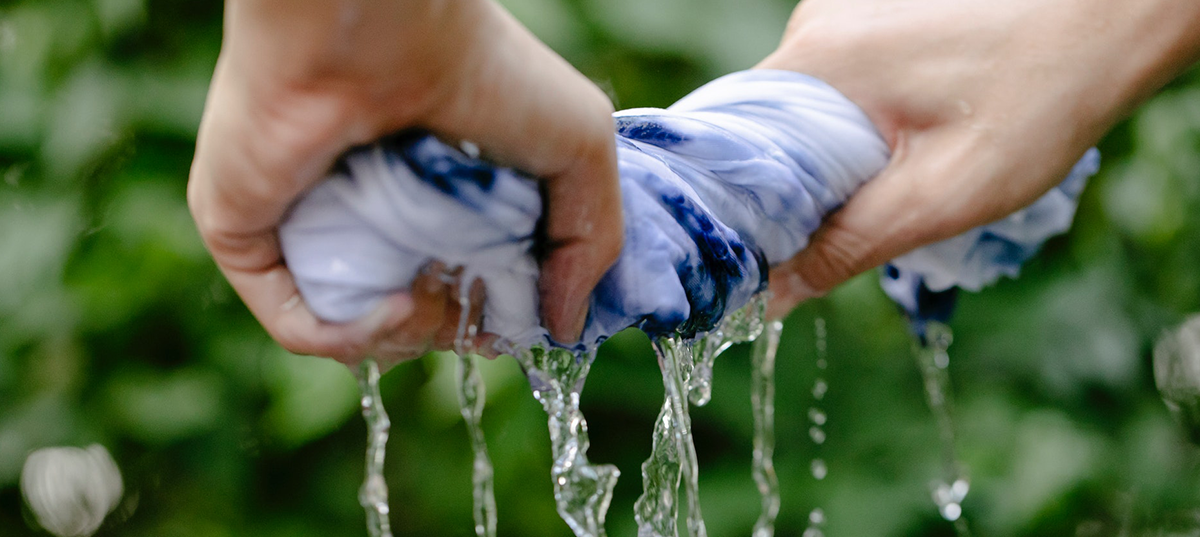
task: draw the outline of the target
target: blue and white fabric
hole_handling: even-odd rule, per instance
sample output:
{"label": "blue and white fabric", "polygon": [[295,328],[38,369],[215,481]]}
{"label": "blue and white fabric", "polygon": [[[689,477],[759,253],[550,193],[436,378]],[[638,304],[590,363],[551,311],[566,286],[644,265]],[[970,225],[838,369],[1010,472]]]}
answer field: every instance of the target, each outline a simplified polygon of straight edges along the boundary
{"label": "blue and white fabric", "polygon": [[[768,268],[800,252],[823,219],[884,168],[890,157],[888,146],[862,110],[830,86],[810,76],[786,71],[754,70],[732,74],[705,85],[667,109],[633,109],[616,113],[618,159],[626,225],[623,252],[593,292],[581,348],[591,348],[621,329],[634,325],[653,335],[679,333],[688,336],[707,331],[765,287]],[[464,279],[481,278],[488,291],[481,328],[519,347],[551,342],[537,315],[537,251],[542,203],[537,183],[515,170],[492,166],[426,134],[408,133],[347,153],[335,171],[296,205],[279,231],[285,258],[308,305],[319,317],[332,322],[347,322],[368,313],[384,296],[406,289],[424,265],[435,259],[464,269]],[[974,291],[1004,275],[1015,276],[1020,266],[1048,238],[1069,228],[1081,188],[1098,167],[1098,153],[1092,150],[1064,182],[1029,207],[1003,220],[893,260],[883,279],[885,291],[912,315],[920,314],[920,294],[959,287]]]}

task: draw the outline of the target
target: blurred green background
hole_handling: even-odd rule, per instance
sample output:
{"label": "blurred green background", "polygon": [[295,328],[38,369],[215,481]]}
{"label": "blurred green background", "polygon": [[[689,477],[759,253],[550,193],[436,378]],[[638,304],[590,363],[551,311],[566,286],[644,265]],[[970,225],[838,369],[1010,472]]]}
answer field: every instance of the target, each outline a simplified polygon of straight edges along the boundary
{"label": "blurred green background", "polygon": [[[126,498],[99,534],[139,536],[294,536],[365,535],[355,492],[362,476],[365,430],[357,414],[357,388],[348,369],[326,360],[288,355],[269,340],[224,282],[200,243],[185,207],[185,183],[206,88],[219,48],[222,5],[213,0],[0,0],[0,536],[36,534],[16,483],[27,452],[43,446],[101,443],[111,449],[126,478]],[[1200,308],[1200,77],[1193,73],[1172,85],[1104,140],[1104,172],[1088,187],[1072,235],[1052,241],[1019,279],[962,299],[951,353],[960,451],[975,484],[964,508],[978,535],[1200,535],[1200,460],[1160,403],[1150,372],[1150,347],[1160,331]],[[937,438],[902,320],[868,275],[799,310],[788,321],[779,360],[778,465],[784,493],[779,535],[800,535],[812,506],[824,508],[830,536],[951,535],[929,498],[928,483],[938,474]],[[709,79],[751,65],[774,47],[792,5],[788,0],[506,0],[513,13],[612,95],[620,107],[666,105]],[[469,450],[453,389],[454,361],[442,354],[394,368],[382,387],[394,424],[387,469],[398,535],[471,535]],[[582,398],[592,435],[592,460],[617,464],[623,473],[609,517],[610,536],[633,537],[632,509],[662,392],[659,374],[644,335],[625,333],[604,346]],[[501,535],[569,536],[553,507],[546,422],[513,360],[503,359],[484,366],[489,390],[485,426],[495,464]],[[714,402],[693,412],[704,510],[713,537],[747,535],[759,510],[749,473],[751,430],[746,349],[739,347],[718,361]],[[829,322],[828,442],[818,449],[808,440],[809,389],[815,376],[813,326],[818,315]],[[829,462],[829,478],[816,483],[807,468],[818,454]]]}

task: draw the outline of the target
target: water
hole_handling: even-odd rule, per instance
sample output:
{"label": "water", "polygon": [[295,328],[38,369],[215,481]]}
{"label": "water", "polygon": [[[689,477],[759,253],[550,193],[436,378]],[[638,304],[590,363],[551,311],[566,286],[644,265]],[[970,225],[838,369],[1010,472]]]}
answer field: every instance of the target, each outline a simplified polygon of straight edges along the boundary
{"label": "water", "polygon": [[672,537],[677,535],[676,522],[678,515],[678,492],[681,483],[688,501],[687,526],[690,537],[703,537],[707,535],[699,505],[696,454],[692,437],[687,394],[693,357],[692,345],[676,336],[658,338],[654,345],[663,379],[665,392],[664,403],[655,423],[651,455],[642,465],[643,493],[634,505],[639,537]]}
{"label": "water", "polygon": [[715,330],[697,339],[694,346],[694,365],[688,385],[689,400],[697,406],[704,406],[711,400],[713,367],[717,357],[735,344],[753,341],[763,332],[766,307],[769,297],[766,292],[755,295],[746,306],[727,316]]}
{"label": "water", "polygon": [[931,484],[933,499],[942,517],[953,524],[958,537],[968,537],[971,533],[966,519],[963,515],[962,504],[970,489],[970,481],[957,456],[955,445],[955,428],[953,420],[953,408],[948,370],[949,360],[948,349],[953,339],[951,328],[943,324],[931,321],[926,323],[924,333],[920,338],[915,352],[922,377],[928,405],[937,422],[941,451],[942,476]]}
{"label": "water", "polygon": [[495,537],[497,516],[494,494],[494,470],[489,456],[481,423],[481,419],[485,401],[485,387],[476,365],[477,356],[461,353],[459,361],[459,393],[460,409],[466,425],[473,452],[473,513],[476,535],[480,537]]}
{"label": "water", "polygon": [[368,428],[368,439],[366,451],[366,475],[359,493],[359,500],[366,513],[368,532],[371,537],[391,537],[387,486],[383,473],[383,469],[390,426],[390,420],[382,403],[379,386],[380,374],[378,364],[372,359],[367,359],[362,363],[358,372],[358,378],[363,395],[361,400],[362,412]]}
{"label": "water", "polygon": [[482,425],[482,415],[486,401],[486,388],[476,362],[479,358],[467,344],[477,335],[478,327],[470,320],[471,304],[469,290],[464,289],[458,299],[461,312],[454,345],[459,358],[458,394],[461,414],[465,422],[473,454],[472,477],[474,530],[478,537],[496,537],[497,513],[494,494],[494,470],[488,452]]}
{"label": "water", "polygon": [[805,531],[803,532],[802,537],[824,537],[824,533],[822,529],[825,523],[825,516],[824,511],[820,508],[814,508],[810,513],[808,517],[808,525]]}
{"label": "water", "polygon": [[773,462],[775,444],[774,423],[775,361],[783,323],[778,320],[767,324],[761,336],[755,340],[752,350],[751,402],[754,419],[754,429],[752,475],[761,497],[761,512],[752,532],[752,537],[773,537],[775,521],[780,509],[779,485]]}
{"label": "water", "polygon": [[514,353],[527,374],[535,397],[547,412],[553,459],[551,475],[558,512],[577,537],[601,537],[605,535],[604,521],[619,473],[616,467],[611,465],[596,465],[589,462],[586,455],[589,445],[586,422],[579,408],[580,394],[595,354],[578,355],[564,349],[546,349],[540,346]]}
{"label": "water", "polygon": [[[815,364],[817,371],[812,392],[813,406],[809,408],[807,415],[810,425],[808,433],[818,455],[810,462],[810,473],[816,481],[822,481],[828,476],[828,468],[824,459],[819,456],[826,439],[825,426],[829,418],[819,405],[828,391],[828,384],[824,377],[828,364],[828,349],[826,321],[819,316],[814,322],[814,335],[816,354]],[[815,507],[810,512],[807,526],[802,537],[824,537],[825,513],[820,507]]]}

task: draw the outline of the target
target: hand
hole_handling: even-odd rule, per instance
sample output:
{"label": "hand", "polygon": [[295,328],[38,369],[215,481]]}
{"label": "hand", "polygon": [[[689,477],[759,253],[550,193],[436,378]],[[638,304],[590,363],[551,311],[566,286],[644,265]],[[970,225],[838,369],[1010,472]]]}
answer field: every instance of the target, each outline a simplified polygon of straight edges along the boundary
{"label": "hand", "polygon": [[1120,0],[1011,0],[805,0],[795,11],[781,46],[758,67],[791,70],[814,75],[833,85],[865,110],[893,149],[891,164],[824,224],[804,251],[771,271],[772,315],[781,316],[801,301],[822,294],[851,277],[909,251],[1004,217],[1035,200],[1064,178],[1073,164],[1115,123],[1200,56],[1200,3],[1171,0],[1124,1]]}
{"label": "hand", "polygon": [[469,140],[480,146],[487,157],[545,179],[549,249],[542,263],[542,310],[547,326],[558,341],[575,341],[581,332],[591,289],[619,254],[623,229],[611,114],[613,106],[602,92],[532,36],[493,0],[227,0],[224,42],[206,104],[188,188],[189,205],[204,240],[221,270],[258,320],[277,341],[291,351],[353,361],[369,354],[397,357],[418,355],[431,346],[445,347],[460,313],[451,284],[434,274],[414,284],[414,292],[392,297],[366,318],[344,325],[321,322],[306,308],[282,259],[275,230],[292,202],[326,174],[339,154],[348,148],[406,128],[423,127],[451,140]]}

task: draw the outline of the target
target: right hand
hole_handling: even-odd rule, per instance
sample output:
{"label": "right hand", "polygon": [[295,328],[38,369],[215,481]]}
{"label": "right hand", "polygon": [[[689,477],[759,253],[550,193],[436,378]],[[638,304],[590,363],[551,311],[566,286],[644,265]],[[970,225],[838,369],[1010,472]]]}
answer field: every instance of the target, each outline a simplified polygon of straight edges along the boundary
{"label": "right hand", "polygon": [[863,108],[892,148],[891,164],[826,221],[803,252],[771,270],[772,316],[780,317],[801,301],[821,295],[851,277],[916,248],[1002,218],[1027,205],[1061,181],[1080,156],[1120,119],[1200,56],[1200,2],[1171,0],[805,0],[795,11],[781,46],[758,67],[798,71],[822,78]]}
{"label": "right hand", "polygon": [[434,277],[415,283],[413,292],[396,295],[363,320],[341,325],[322,322],[305,306],[281,257],[276,230],[290,205],[327,173],[336,158],[349,148],[407,128],[424,128],[451,140],[469,140],[481,147],[486,157],[545,179],[548,250],[542,261],[541,293],[544,322],[558,341],[570,342],[580,337],[592,289],[620,252],[623,230],[610,101],[601,91],[541,43],[492,0],[227,0],[224,40],[202,120],[188,190],[189,204],[203,239],[221,270],[266,330],[288,350],[352,362],[371,354],[387,359],[414,357],[433,347],[448,348],[459,314],[450,286]]}

